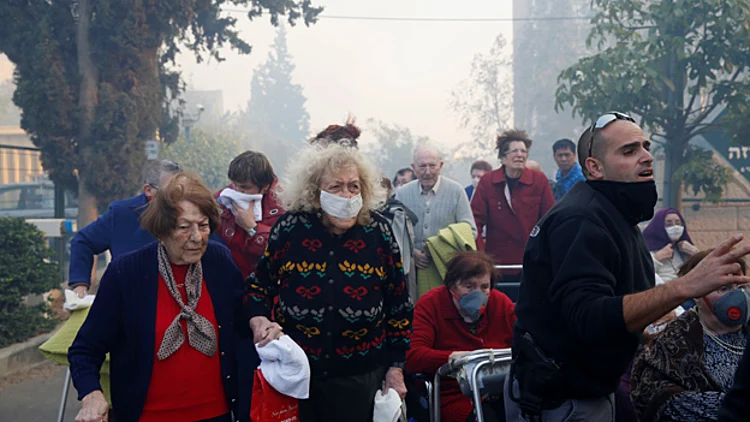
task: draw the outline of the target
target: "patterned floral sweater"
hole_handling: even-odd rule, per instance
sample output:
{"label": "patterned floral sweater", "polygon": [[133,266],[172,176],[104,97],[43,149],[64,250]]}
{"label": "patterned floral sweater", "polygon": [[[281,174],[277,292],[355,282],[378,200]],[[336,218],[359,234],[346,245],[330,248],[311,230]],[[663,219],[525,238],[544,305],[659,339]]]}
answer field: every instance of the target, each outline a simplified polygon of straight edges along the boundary
{"label": "patterned floral sweater", "polygon": [[411,336],[413,309],[405,279],[400,253],[390,227],[382,216],[373,213],[369,224],[364,226],[357,224],[342,235],[333,235],[322,224],[319,213],[288,213],[281,217],[271,231],[267,249],[258,264],[255,274],[251,274],[245,281],[245,310],[248,317],[273,315],[284,331],[302,347],[309,359],[313,376],[334,376],[363,374],[395,362],[404,362]]}

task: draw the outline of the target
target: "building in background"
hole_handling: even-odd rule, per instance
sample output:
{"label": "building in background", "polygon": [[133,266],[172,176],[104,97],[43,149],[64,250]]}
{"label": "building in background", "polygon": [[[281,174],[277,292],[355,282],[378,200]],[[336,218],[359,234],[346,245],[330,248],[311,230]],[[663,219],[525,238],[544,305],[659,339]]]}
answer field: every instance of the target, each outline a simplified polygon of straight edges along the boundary
{"label": "building in background", "polygon": [[39,181],[44,176],[44,171],[41,164],[40,153],[33,144],[27,134],[20,127],[6,126],[0,126],[0,185],[16,183]]}

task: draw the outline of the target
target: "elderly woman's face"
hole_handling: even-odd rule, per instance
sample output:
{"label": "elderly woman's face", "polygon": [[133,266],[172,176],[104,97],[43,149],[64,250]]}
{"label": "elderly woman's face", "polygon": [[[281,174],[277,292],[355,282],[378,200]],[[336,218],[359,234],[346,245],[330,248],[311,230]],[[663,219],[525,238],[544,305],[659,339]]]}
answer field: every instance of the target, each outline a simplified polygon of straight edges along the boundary
{"label": "elderly woman's face", "polygon": [[[319,188],[324,191],[334,195],[349,199],[361,193],[361,183],[357,166],[344,166],[340,169],[332,171],[328,171],[322,176]],[[334,233],[341,234],[355,225],[358,217],[350,218],[338,218],[324,212],[325,222]]]}
{"label": "elderly woman's face", "polygon": [[476,290],[480,290],[486,294],[489,294],[491,287],[491,278],[490,274],[486,274],[480,276],[462,279],[457,282],[452,288],[457,294],[459,298]]}
{"label": "elderly woman's face", "polygon": [[177,225],[175,229],[168,238],[162,240],[168,255],[171,262],[178,265],[185,265],[198,262],[201,258],[207,247],[210,230],[209,220],[207,216],[202,213],[196,205],[191,202],[183,200],[179,204],[181,211],[178,216]]}

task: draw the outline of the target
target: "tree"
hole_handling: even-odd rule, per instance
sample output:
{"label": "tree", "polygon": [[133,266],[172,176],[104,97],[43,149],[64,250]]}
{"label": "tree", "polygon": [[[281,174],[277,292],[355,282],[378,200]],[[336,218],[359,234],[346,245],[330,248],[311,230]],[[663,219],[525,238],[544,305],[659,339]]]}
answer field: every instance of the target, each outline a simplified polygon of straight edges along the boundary
{"label": "tree", "polygon": [[54,250],[47,246],[42,232],[35,226],[19,218],[7,218],[0,218],[0,348],[22,341],[41,332],[46,332],[55,327],[57,321],[49,315],[50,307],[45,303],[33,307],[24,305],[24,298],[31,294],[42,294],[59,286],[60,280],[59,264],[53,261],[55,255]]}
{"label": "tree", "polygon": [[511,58],[506,52],[506,41],[502,35],[498,35],[495,40],[488,54],[476,54],[472,60],[469,79],[463,81],[452,91],[449,107],[459,115],[461,126],[470,129],[472,138],[470,142],[464,143],[455,152],[453,159],[480,158],[485,158],[489,155],[494,155],[494,141],[498,133],[508,128],[512,118],[513,100],[513,90],[511,72]]}
{"label": "tree", "polygon": [[249,53],[251,49],[235,29],[236,19],[222,15],[221,7],[225,5],[247,6],[249,20],[268,12],[272,24],[277,25],[281,16],[287,16],[290,25],[302,18],[305,24],[313,23],[322,9],[311,6],[310,0],[164,0],[160,1],[24,0],[8,0],[0,3],[0,50],[16,65],[15,80],[17,86],[13,100],[23,111],[22,126],[41,150],[42,164],[54,181],[79,192],[79,226],[84,226],[96,216],[96,208],[103,208],[110,201],[133,193],[137,189],[138,174],[145,158],[144,142],[158,135],[163,142],[170,143],[177,138],[180,110],[173,107],[183,87],[179,72],[172,70],[176,54],[183,49],[193,52],[199,62],[207,55],[221,62],[220,48],[226,44],[241,53]]}
{"label": "tree", "polygon": [[292,74],[295,68],[287,48],[287,30],[282,24],[278,29],[272,48],[268,55],[267,61],[256,69],[253,75],[251,85],[251,97],[243,117],[243,124],[250,136],[250,143],[266,154],[277,172],[282,172],[287,158],[303,144],[309,135],[309,116],[305,108],[306,99],[301,86],[292,82]]}
{"label": "tree", "polygon": [[532,157],[540,162],[544,169],[556,170],[551,147],[554,141],[563,138],[570,138],[576,140],[582,129],[579,122],[568,114],[560,114],[555,112],[555,94],[557,75],[586,54],[585,41],[590,26],[586,19],[556,19],[560,17],[585,17],[591,15],[591,0],[526,0],[514,2],[514,17],[532,19],[513,22],[513,82],[514,94],[513,102],[514,126],[527,132],[534,141],[531,151]]}
{"label": "tree", "polygon": [[[733,126],[750,98],[744,76],[750,67],[750,39],[747,27],[748,11],[740,7],[744,0],[668,0],[657,2],[646,0],[594,0],[593,27],[586,44],[599,48],[600,52],[580,60],[559,75],[555,109],[562,110],[569,105],[574,118],[577,114],[589,123],[604,111],[615,109],[640,116],[642,125],[651,132],[651,139],[665,152],[664,206],[680,207],[682,187],[707,194],[708,199],[717,200],[729,177],[727,172],[689,142],[719,125]],[[718,123],[712,119],[723,108],[727,109],[728,120]]]}
{"label": "tree", "polygon": [[233,130],[218,128],[203,127],[194,129],[189,140],[182,134],[177,141],[165,148],[161,158],[168,159],[178,162],[182,168],[199,174],[207,186],[213,191],[217,191],[227,184],[227,173],[230,161],[242,152],[242,136]]}
{"label": "tree", "polygon": [[383,175],[391,179],[395,176],[396,172],[402,168],[409,167],[412,161],[412,154],[415,147],[422,142],[430,142],[429,138],[425,136],[419,136],[412,133],[410,129],[404,126],[396,124],[390,124],[374,119],[367,120],[367,132],[371,134],[375,137],[375,142],[361,143],[359,148],[368,156],[373,158]]}

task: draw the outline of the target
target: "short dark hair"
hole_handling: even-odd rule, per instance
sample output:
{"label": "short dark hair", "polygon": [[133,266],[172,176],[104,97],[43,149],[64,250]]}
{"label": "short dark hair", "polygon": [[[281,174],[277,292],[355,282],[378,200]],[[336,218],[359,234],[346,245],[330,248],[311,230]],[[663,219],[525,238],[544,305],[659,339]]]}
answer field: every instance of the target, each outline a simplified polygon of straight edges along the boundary
{"label": "short dark hair", "polygon": [[592,137],[592,128],[590,127],[583,132],[578,141],[578,149],[577,153],[579,165],[581,166],[584,175],[588,177],[590,174],[585,164],[587,158],[589,158],[588,154],[590,145],[593,141],[593,146],[591,149],[591,156],[600,159],[607,140],[607,138],[603,135],[601,130],[594,131]]}
{"label": "short dark hair", "polygon": [[451,288],[462,280],[485,275],[490,275],[490,283],[492,288],[500,280],[500,276],[495,270],[492,258],[484,252],[474,251],[463,251],[461,252],[456,252],[448,262],[444,283],[446,287]]}
{"label": "short dark hair", "polygon": [[198,175],[181,171],[165,186],[155,191],[154,195],[140,218],[141,227],[158,239],[166,239],[177,227],[178,218],[181,211],[179,203],[184,200],[191,202],[209,219],[209,226],[212,233],[221,223],[219,207],[211,192],[203,183]]}
{"label": "short dark hair", "polygon": [[510,143],[516,141],[523,142],[528,150],[530,149],[533,142],[524,130],[512,129],[505,131],[497,137],[496,144],[496,149],[498,152],[498,157],[501,158],[508,154]]}
{"label": "short dark hair", "polygon": [[474,171],[475,170],[479,170],[487,172],[491,172],[493,169],[491,164],[486,161],[482,160],[478,160],[473,163],[470,169],[470,173]]}
{"label": "short dark hair", "polygon": [[397,171],[396,174],[393,179],[393,185],[395,185],[399,176],[402,176],[408,172],[411,172],[412,176],[412,180],[416,179],[413,169],[406,167],[408,168],[403,168]]}
{"label": "short dark hair", "polygon": [[272,185],[276,178],[272,165],[265,155],[259,152],[253,151],[246,151],[233,159],[230,164],[227,175],[232,182],[241,183],[251,183],[260,189]]}
{"label": "short dark hair", "polygon": [[[713,247],[711,249],[699,251],[688,258],[680,267],[678,271],[678,277],[683,277],[692,270],[709,254],[713,251]],[[738,258],[733,262],[740,265],[741,271],[743,275],[747,275],[747,265],[743,258]]]}
{"label": "short dark hair", "polygon": [[552,147],[554,155],[558,150],[563,149],[570,149],[573,154],[576,154],[576,147],[575,143],[571,140],[567,138],[563,138],[554,142]]}

